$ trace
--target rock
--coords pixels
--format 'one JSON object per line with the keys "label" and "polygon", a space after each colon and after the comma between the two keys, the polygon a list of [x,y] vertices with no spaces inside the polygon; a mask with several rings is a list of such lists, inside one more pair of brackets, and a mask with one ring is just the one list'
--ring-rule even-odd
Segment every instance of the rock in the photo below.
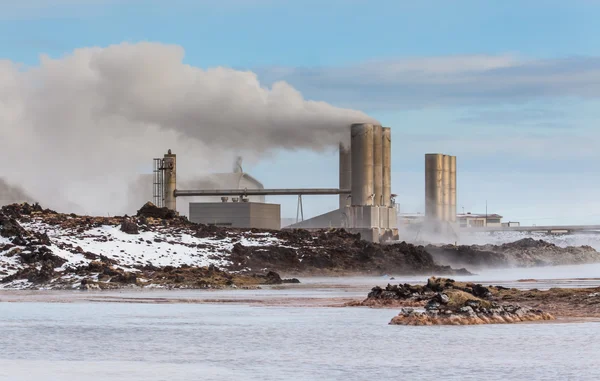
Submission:
{"label": "rock", "polygon": [[280,275],[275,272],[271,271],[270,271],[266,274],[264,284],[271,285],[275,285],[282,284],[283,282],[280,276]]}
{"label": "rock", "polygon": [[27,235],[26,231],[23,229],[15,218],[8,218],[4,216],[0,215],[0,236],[7,238],[14,237],[22,237]]}
{"label": "rock", "polygon": [[150,202],[145,203],[137,212],[138,217],[150,218],[165,219],[172,219],[178,216],[175,212],[165,207],[160,208]]}
{"label": "rock", "polygon": [[440,303],[432,299],[425,305],[425,309],[428,311],[432,311],[434,310],[436,311],[440,309],[441,305]]}
{"label": "rock", "polygon": [[138,226],[135,222],[131,220],[126,218],[127,219],[123,219],[120,229],[122,231],[128,234],[133,234],[131,235],[139,234],[139,230]]}
{"label": "rock", "polygon": [[433,299],[434,300],[439,303],[439,304],[444,305],[448,304],[450,300],[449,296],[443,293],[436,293]]}
{"label": "rock", "polygon": [[489,289],[485,287],[480,284],[476,284],[472,286],[473,293],[474,296],[487,299],[488,298],[492,295]]}

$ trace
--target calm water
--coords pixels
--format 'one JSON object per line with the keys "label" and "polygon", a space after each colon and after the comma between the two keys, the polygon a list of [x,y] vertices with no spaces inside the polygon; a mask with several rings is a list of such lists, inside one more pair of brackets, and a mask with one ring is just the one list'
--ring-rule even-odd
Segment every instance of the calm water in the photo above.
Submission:
{"label": "calm water", "polygon": [[600,323],[570,323],[501,325],[454,327],[400,327],[386,324],[397,311],[361,308],[254,307],[245,305],[102,303],[0,303],[0,380],[170,380],[382,380],[395,379],[496,380],[596,380],[600,378]]}
{"label": "calm water", "polygon": [[[600,322],[471,326],[459,327],[413,327],[389,326],[388,322],[399,311],[392,309],[302,307],[298,305],[312,305],[307,300],[362,299],[374,284],[423,281],[426,277],[397,278],[394,282],[385,277],[366,278],[321,278],[303,279],[303,284],[283,290],[175,291],[122,291],[97,293],[75,292],[3,292],[0,296],[0,305],[0,380],[14,381],[25,380],[117,380],[138,381],[169,380],[396,380],[400,379],[487,380],[600,380]],[[594,286],[600,285],[600,264],[531,269],[495,270],[462,279],[527,288]],[[230,300],[235,304],[204,304],[188,303],[215,299]],[[541,281],[532,284],[515,281],[535,277]],[[178,303],[156,304],[162,298]],[[283,306],[285,300],[292,300],[291,305]],[[268,305],[252,304],[259,300]],[[50,300],[63,303],[45,303]]]}

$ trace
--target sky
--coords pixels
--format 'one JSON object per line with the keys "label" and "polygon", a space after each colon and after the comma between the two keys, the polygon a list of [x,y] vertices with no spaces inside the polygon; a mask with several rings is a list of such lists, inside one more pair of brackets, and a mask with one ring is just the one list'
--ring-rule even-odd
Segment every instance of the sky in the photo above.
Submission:
{"label": "sky", "polygon": [[[504,215],[504,220],[519,221],[523,224],[600,224],[600,201],[597,196],[600,185],[600,63],[600,0],[509,0],[505,1],[457,0],[388,1],[338,0],[223,0],[219,1],[103,0],[0,0],[0,58],[30,68],[39,67],[44,54],[57,60],[79,49],[148,42],[179,46],[185,65],[206,69],[222,67],[255,73],[262,86],[269,87],[283,80],[309,100],[323,101],[337,107],[362,111],[392,129],[392,191],[403,212],[424,212],[424,155],[433,151],[458,156],[458,212],[489,212]],[[284,146],[270,156],[245,160],[244,169],[269,188],[338,187],[336,149],[312,151],[308,148],[290,149]],[[304,204],[305,218],[337,207],[337,197],[305,197]],[[274,197],[268,201],[282,203],[282,217],[296,217],[296,198]]]}

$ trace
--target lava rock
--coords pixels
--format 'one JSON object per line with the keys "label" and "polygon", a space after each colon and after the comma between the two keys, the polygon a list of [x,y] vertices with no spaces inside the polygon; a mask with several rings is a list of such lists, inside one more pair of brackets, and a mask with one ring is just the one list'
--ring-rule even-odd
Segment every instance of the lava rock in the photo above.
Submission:
{"label": "lava rock", "polygon": [[139,234],[139,230],[138,226],[135,222],[130,219],[125,219],[124,218],[121,224],[120,230],[128,234],[133,234],[131,235]]}

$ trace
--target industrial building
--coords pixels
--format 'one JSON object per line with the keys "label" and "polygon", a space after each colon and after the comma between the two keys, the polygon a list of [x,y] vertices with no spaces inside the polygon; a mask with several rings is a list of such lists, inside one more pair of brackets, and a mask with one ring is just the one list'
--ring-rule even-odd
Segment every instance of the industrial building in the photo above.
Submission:
{"label": "industrial building", "polygon": [[[220,202],[206,202],[190,203],[190,220],[194,222],[245,228],[261,228],[276,229],[280,227],[281,222],[279,205],[264,203],[264,198],[250,200],[249,197],[262,197],[270,195],[289,195],[301,197],[305,195],[337,195],[339,199],[339,208],[319,216],[289,226],[289,228],[318,228],[341,227],[351,231],[360,233],[363,239],[378,242],[382,239],[397,237],[397,217],[394,199],[395,195],[391,193],[391,131],[389,127],[365,123],[350,125],[350,147],[340,144],[339,189],[318,189],[264,189],[260,183],[250,176],[243,174],[241,167],[233,172],[239,180],[235,184],[227,183],[224,188],[221,182],[218,187],[188,190],[177,189],[176,174],[176,155],[169,151],[163,158],[155,159],[154,192],[155,204],[176,210],[176,200],[180,197],[219,197]],[[250,183],[254,189],[248,187],[240,188],[244,182]]]}
{"label": "industrial building", "polygon": [[448,155],[440,154],[425,154],[425,215],[428,223],[439,229],[451,229],[456,222],[456,205],[457,197],[456,188],[457,184],[456,165],[456,157]]}
{"label": "industrial building", "polygon": [[225,226],[241,228],[254,228],[276,230],[280,229],[281,224],[280,209],[280,204],[273,204],[241,201],[235,198],[230,203],[225,196],[223,202],[214,203],[212,202],[190,203],[189,208],[189,219],[194,222],[208,225]]}

